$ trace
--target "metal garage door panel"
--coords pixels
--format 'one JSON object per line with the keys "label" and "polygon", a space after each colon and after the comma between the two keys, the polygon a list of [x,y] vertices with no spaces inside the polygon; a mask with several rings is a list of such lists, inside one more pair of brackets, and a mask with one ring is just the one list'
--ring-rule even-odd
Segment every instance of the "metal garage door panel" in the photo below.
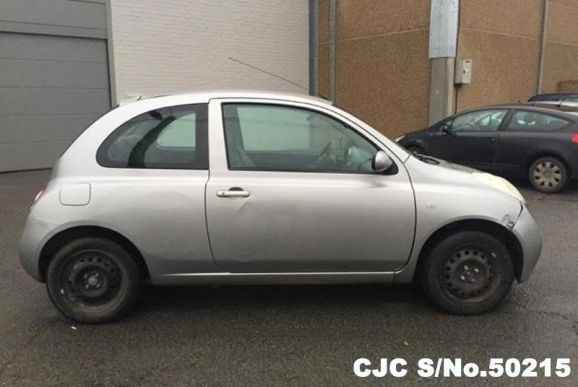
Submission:
{"label": "metal garage door panel", "polygon": [[71,38],[59,36],[42,36],[31,34],[7,33],[0,33],[0,52],[2,58],[19,59],[30,59],[38,61],[74,62],[107,63],[107,59],[103,52],[104,40],[95,39]]}
{"label": "metal garage door panel", "polygon": [[65,142],[46,142],[34,143],[12,144],[0,144],[0,165],[4,171],[9,171],[33,169],[37,169],[51,167],[56,159],[64,152],[71,142],[67,141]]}
{"label": "metal garage door panel", "polygon": [[109,98],[107,90],[78,89],[39,89],[17,88],[0,88],[0,116],[7,115],[55,115],[78,114],[92,115],[104,112],[109,108]]}
{"label": "metal garage door panel", "polygon": [[87,127],[86,121],[94,122],[100,115],[96,114],[94,115],[66,115],[62,116],[40,115],[16,116],[0,116],[0,128],[7,128],[4,130],[0,131],[0,144],[9,144],[31,142],[45,142],[48,138],[51,141],[61,141],[66,142],[73,138],[78,137]]}
{"label": "metal garage door panel", "polygon": [[0,171],[41,168],[50,167],[74,139],[99,116],[110,108],[105,40],[11,33],[0,33],[0,107]]}
{"label": "metal garage door panel", "polygon": [[70,88],[74,89],[83,88],[99,89],[108,90],[108,81],[106,65],[101,63],[54,62],[2,59],[0,57],[0,87],[57,88]]}

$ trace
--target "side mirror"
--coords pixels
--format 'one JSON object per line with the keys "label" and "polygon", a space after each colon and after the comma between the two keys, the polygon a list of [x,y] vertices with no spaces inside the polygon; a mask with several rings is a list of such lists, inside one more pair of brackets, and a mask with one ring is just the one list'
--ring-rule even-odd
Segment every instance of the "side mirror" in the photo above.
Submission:
{"label": "side mirror", "polygon": [[440,127],[440,133],[445,136],[446,135],[453,135],[453,134],[449,125],[445,124]]}
{"label": "side mirror", "polygon": [[380,150],[374,156],[372,160],[372,167],[374,171],[378,173],[382,173],[387,171],[392,167],[393,163],[391,159],[385,152]]}

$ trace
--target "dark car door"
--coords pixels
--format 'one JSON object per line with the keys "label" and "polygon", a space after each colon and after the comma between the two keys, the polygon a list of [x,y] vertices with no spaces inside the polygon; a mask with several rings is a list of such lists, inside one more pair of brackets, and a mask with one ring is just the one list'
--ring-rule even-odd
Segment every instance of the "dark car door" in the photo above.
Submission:
{"label": "dark car door", "polygon": [[485,110],[471,111],[458,115],[444,122],[438,127],[430,140],[430,155],[453,162],[481,169],[492,169],[497,152],[498,131],[501,127],[508,113],[508,109],[483,109]]}

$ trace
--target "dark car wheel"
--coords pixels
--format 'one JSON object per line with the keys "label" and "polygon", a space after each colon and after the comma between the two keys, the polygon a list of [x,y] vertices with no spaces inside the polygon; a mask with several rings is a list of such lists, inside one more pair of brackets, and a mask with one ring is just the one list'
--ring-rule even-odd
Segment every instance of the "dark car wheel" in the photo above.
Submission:
{"label": "dark car wheel", "polygon": [[55,307],[66,317],[77,322],[88,323],[102,323],[118,318],[130,310],[138,298],[141,282],[138,267],[127,251],[116,243],[109,240],[98,238],[81,238],[68,243],[58,251],[49,264],[46,278],[48,294]]}
{"label": "dark car wheel", "polygon": [[473,231],[455,233],[444,239],[433,248],[425,259],[421,268],[419,280],[423,289],[428,297],[437,305],[449,313],[458,314],[479,314],[490,310],[503,300],[508,293],[514,280],[514,268],[508,249],[501,241],[486,233]]}
{"label": "dark car wheel", "polygon": [[409,146],[405,149],[411,153],[415,155],[418,154],[426,155],[424,149],[418,146]]}
{"label": "dark car wheel", "polygon": [[542,192],[551,193],[559,192],[561,190],[565,187],[568,181],[568,171],[564,163],[559,159],[552,157],[541,157],[533,162],[530,167],[528,174],[530,182],[534,188]]}

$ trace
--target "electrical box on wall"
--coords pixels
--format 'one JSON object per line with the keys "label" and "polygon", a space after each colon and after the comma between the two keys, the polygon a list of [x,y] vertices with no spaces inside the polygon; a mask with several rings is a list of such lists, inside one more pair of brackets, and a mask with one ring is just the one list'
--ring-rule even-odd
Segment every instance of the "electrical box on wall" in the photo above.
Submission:
{"label": "electrical box on wall", "polygon": [[472,59],[461,59],[456,62],[455,77],[455,84],[470,84],[472,75]]}

